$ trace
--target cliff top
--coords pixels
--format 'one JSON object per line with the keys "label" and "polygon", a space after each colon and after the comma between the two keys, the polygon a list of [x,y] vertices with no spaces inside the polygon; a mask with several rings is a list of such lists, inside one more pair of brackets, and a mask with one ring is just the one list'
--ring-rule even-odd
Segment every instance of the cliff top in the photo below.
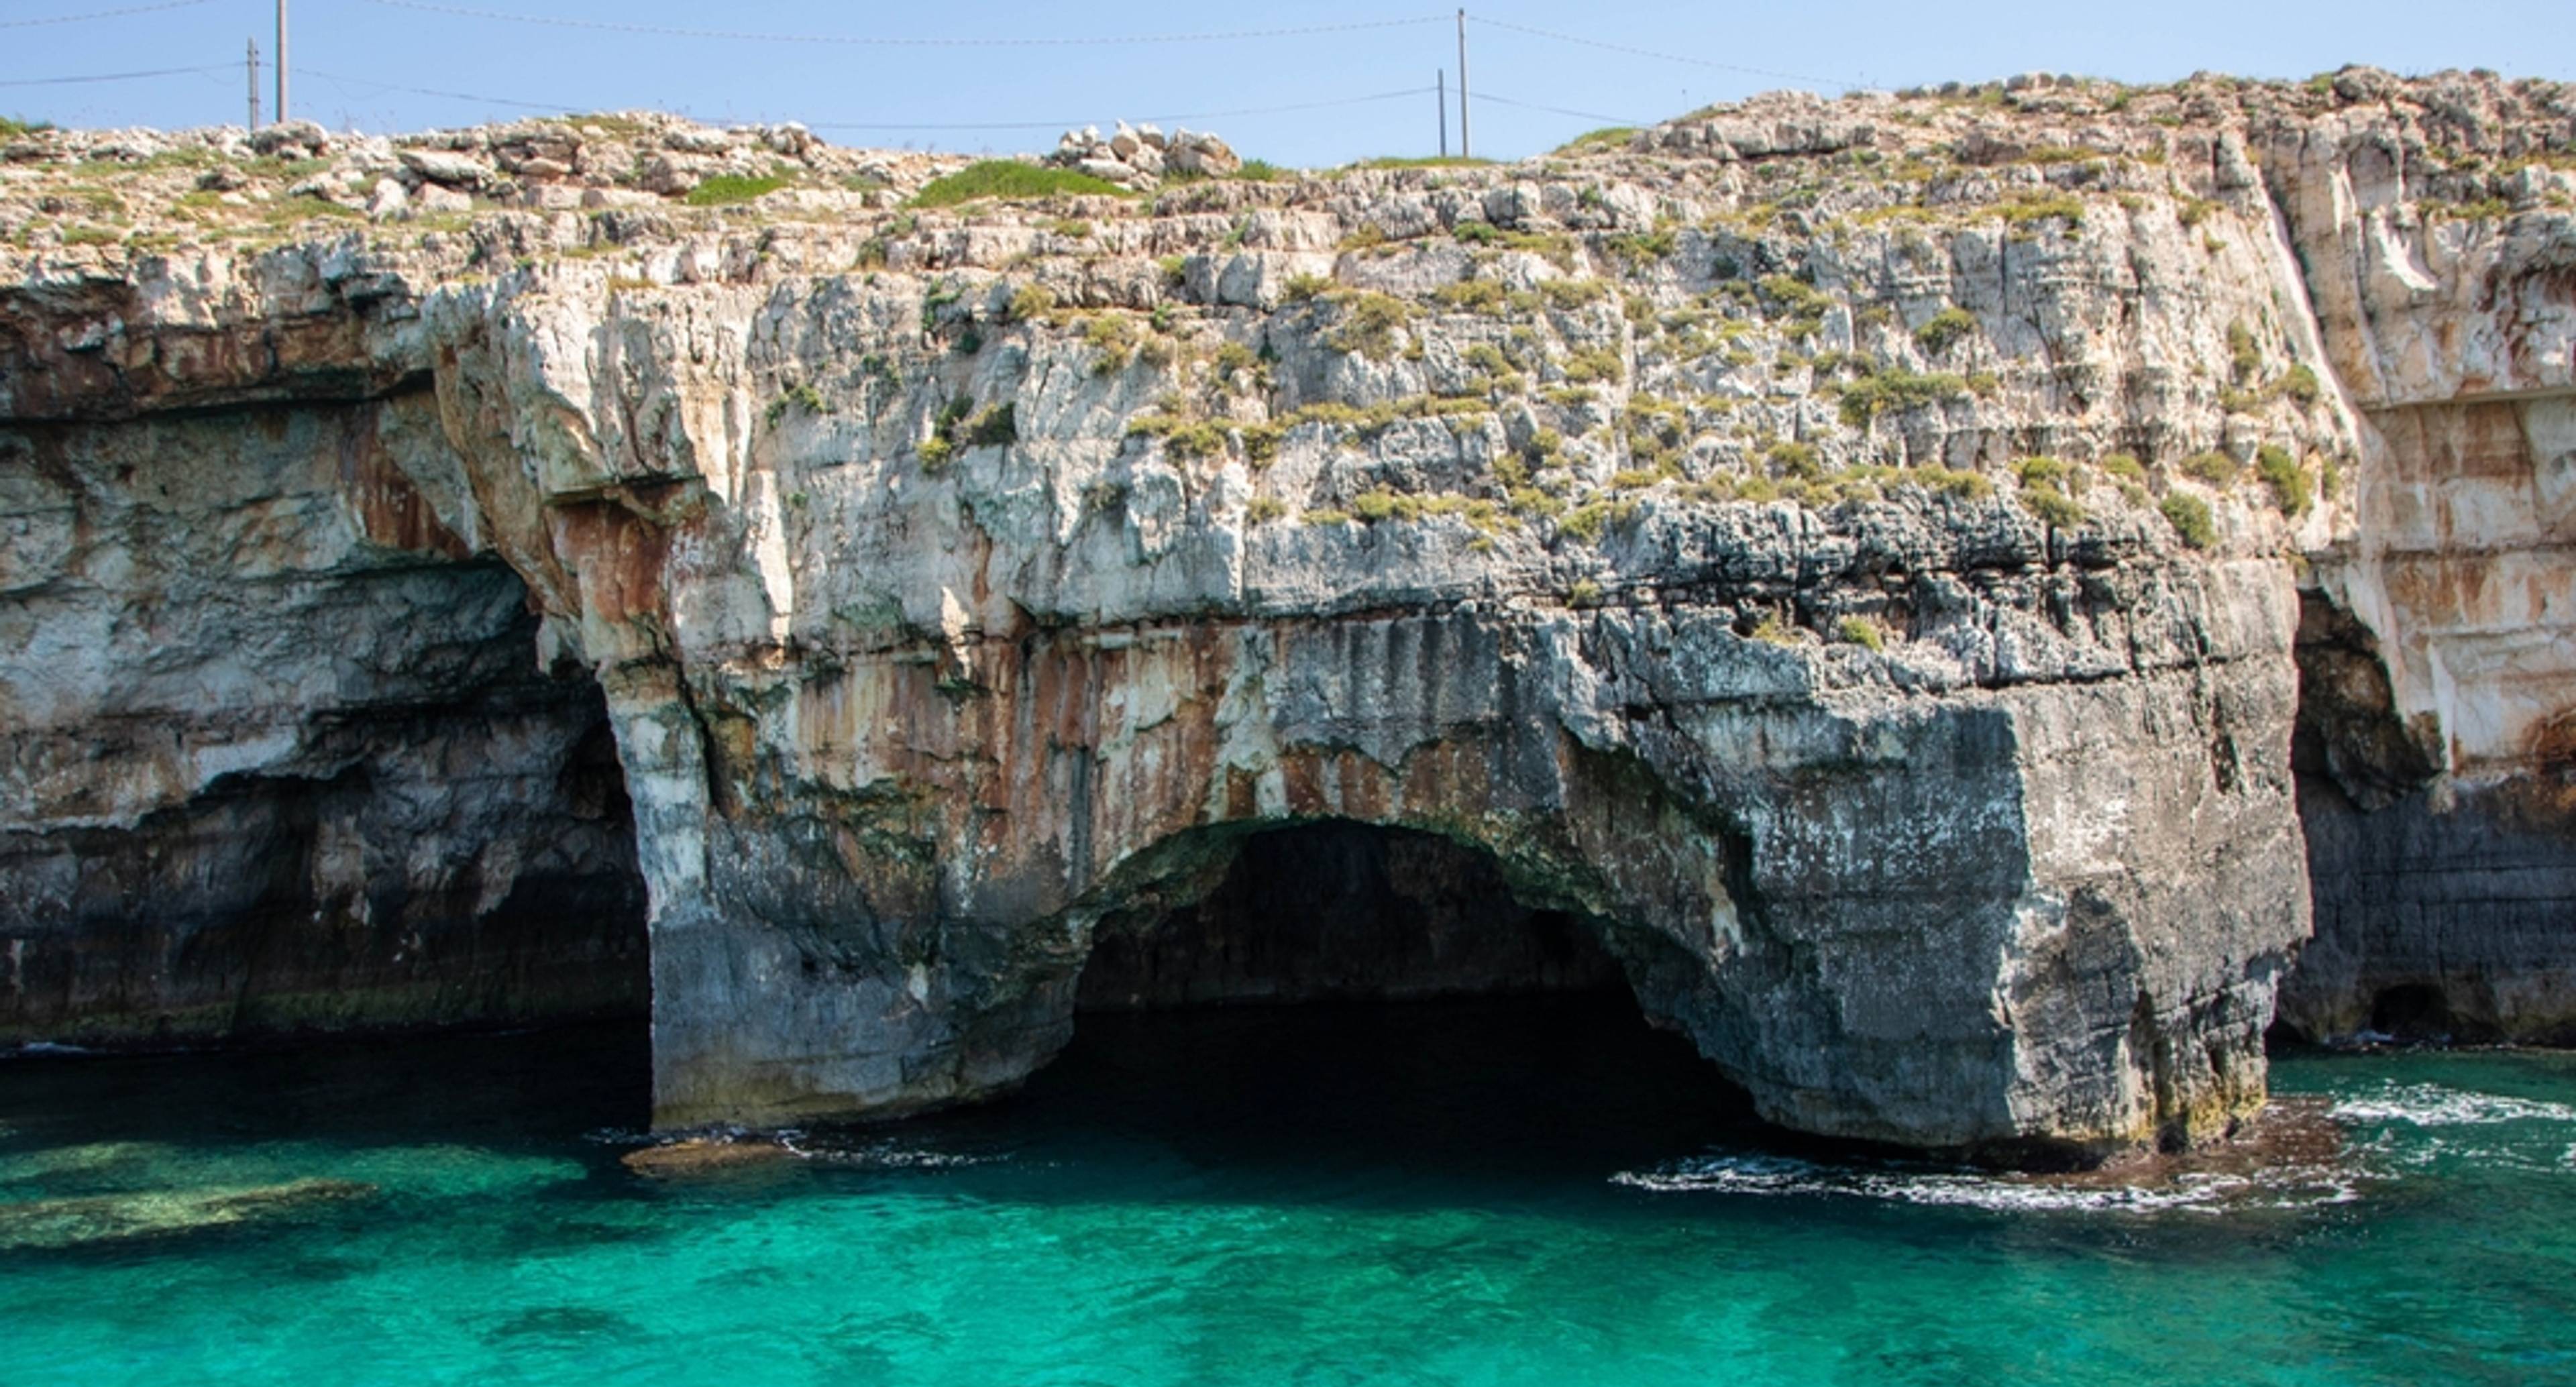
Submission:
{"label": "cliff top", "polygon": [[[331,237],[365,225],[377,243],[411,244],[493,213],[651,212],[679,218],[667,226],[889,219],[907,209],[1043,200],[1094,217],[1243,205],[1308,205],[1386,174],[1469,185],[1530,176],[1596,177],[1605,173],[1648,185],[1705,174],[1707,164],[1756,163],[1779,196],[1753,199],[1744,211],[1792,212],[1822,185],[1877,187],[1875,202],[1933,205],[1992,186],[2159,191],[2180,181],[2140,173],[2207,150],[2209,134],[2337,120],[2383,127],[2431,199],[2478,212],[2576,204],[2576,86],[2478,71],[2406,79],[2358,66],[2298,83],[2199,75],[2164,87],[2032,74],[2007,80],[1825,98],[1789,91],[1706,108],[1650,128],[1597,130],[1547,154],[1513,162],[1387,159],[1304,173],[1239,161],[1219,142],[1181,132],[1068,132],[1038,175],[950,179],[976,162],[963,156],[833,147],[797,123],[714,127],[651,111],[576,115],[395,136],[342,135],[302,121],[261,128],[71,130],[0,123],[0,248],[7,279],[37,268],[21,259],[148,254],[189,246],[258,245]],[[1807,159],[1818,177],[1789,189],[1777,161]],[[1163,157],[1202,140],[1214,156]]]}

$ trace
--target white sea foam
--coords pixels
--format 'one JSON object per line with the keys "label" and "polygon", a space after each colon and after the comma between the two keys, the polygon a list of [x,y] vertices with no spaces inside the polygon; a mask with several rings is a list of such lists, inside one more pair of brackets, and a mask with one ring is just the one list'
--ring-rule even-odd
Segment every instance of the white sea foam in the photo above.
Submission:
{"label": "white sea foam", "polygon": [[12,1051],[0,1053],[17,1057],[58,1056],[78,1056],[95,1053],[86,1047],[63,1043],[39,1040],[24,1043]]}
{"label": "white sea foam", "polygon": [[2308,1207],[2358,1199],[2361,1172],[2318,1167],[2290,1167],[2249,1174],[2186,1174],[2164,1183],[2124,1185],[1950,1171],[1912,1171],[1831,1166],[1773,1155],[1714,1155],[1674,1163],[1649,1171],[1619,1173],[1611,1182],[1660,1193],[1705,1192],[1766,1196],[1842,1197],[2012,1212],[2059,1212],[2092,1214],[2213,1213],[2258,1208]]}
{"label": "white sea foam", "polygon": [[2421,1127],[2473,1126],[2526,1121],[2576,1122],[2576,1105],[2463,1091],[2434,1084],[2398,1084],[2391,1081],[2375,1093],[2338,1100],[2329,1111],[2338,1120],[2363,1123],[2402,1122]]}
{"label": "white sea foam", "polygon": [[932,1170],[968,1167],[1000,1162],[1009,1158],[999,1154],[976,1154],[940,1151],[908,1146],[890,1139],[854,1146],[807,1142],[802,1133],[780,1134],[780,1144],[795,1155],[813,1161],[878,1170]]}

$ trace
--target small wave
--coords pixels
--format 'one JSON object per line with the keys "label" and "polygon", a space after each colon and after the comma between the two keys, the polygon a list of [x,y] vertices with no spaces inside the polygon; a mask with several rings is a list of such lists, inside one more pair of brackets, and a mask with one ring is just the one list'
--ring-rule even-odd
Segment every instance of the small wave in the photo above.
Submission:
{"label": "small wave", "polygon": [[2471,1126],[2527,1121],[2576,1122],[2576,1105],[2457,1090],[2434,1084],[2390,1084],[2376,1093],[2337,1100],[2330,1110],[2331,1117],[2348,1122],[2404,1122],[2418,1127]]}
{"label": "small wave", "polygon": [[0,1056],[21,1058],[51,1056],[84,1056],[96,1053],[87,1047],[72,1044],[39,1040],[24,1043],[10,1051],[0,1052]]}
{"label": "small wave", "polygon": [[1709,1192],[1765,1196],[1841,1197],[2008,1212],[2123,1213],[2218,1212],[2260,1208],[2310,1207],[2359,1199],[2361,1172],[2319,1167],[2300,1167],[2247,1174],[2185,1174],[2163,1182],[2127,1184],[2091,1177],[2062,1179],[1952,1171],[1904,1171],[1832,1166],[1772,1155],[1716,1155],[1677,1162],[1651,1171],[1619,1173],[1611,1183],[1660,1193]]}
{"label": "small wave", "polygon": [[890,1139],[847,1147],[827,1140],[811,1140],[800,1134],[780,1134],[779,1143],[795,1155],[813,1161],[873,1170],[935,1170],[974,1167],[1008,1160],[1006,1155],[941,1151],[908,1146]]}

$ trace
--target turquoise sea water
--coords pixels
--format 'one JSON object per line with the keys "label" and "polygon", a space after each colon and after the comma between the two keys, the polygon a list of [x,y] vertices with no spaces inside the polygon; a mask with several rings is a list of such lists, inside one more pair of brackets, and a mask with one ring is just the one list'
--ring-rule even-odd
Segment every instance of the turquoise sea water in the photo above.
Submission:
{"label": "turquoise sea water", "polygon": [[644,1102],[640,1035],[550,1033],[262,1056],[0,1061],[0,1384],[749,1382],[754,1383],[2136,1383],[2576,1383],[2576,1055],[2488,1052],[2286,1057],[2275,1085],[2345,1127],[2341,1154],[2286,1167],[2136,1187],[2009,1180],[1790,1148],[1693,1083],[1692,1061],[1625,1017],[1575,1004],[1484,1003],[1359,1010],[1251,1011],[1087,1020],[1074,1050],[1017,1101],[895,1128],[805,1138],[806,1157],[694,1178],[645,1178],[620,1165]]}

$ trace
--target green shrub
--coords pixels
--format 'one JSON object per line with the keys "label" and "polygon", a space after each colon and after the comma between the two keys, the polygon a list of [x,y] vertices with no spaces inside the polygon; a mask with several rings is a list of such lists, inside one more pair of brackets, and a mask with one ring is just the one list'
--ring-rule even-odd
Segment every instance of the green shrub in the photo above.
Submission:
{"label": "green shrub", "polygon": [[1085,220],[1072,218],[1064,218],[1051,223],[1050,229],[1056,234],[1071,239],[1085,239],[1091,236],[1093,229],[1091,223]]}
{"label": "green shrub", "polygon": [[2232,378],[2241,384],[2254,381],[2261,369],[2263,359],[2260,347],[2252,332],[2240,322],[2232,322],[2227,326],[2226,334]]}
{"label": "green shrub", "polygon": [[1843,641],[1862,646],[1874,652],[1884,650],[1884,638],[1877,624],[1864,617],[1855,615],[1842,618],[1837,627],[1837,633]]}
{"label": "green shrub", "polygon": [[752,177],[737,175],[715,175],[701,181],[685,195],[683,201],[691,207],[711,207],[748,202],[785,186],[788,180],[777,176]]}
{"label": "green shrub", "polygon": [[2084,205],[2080,199],[2071,194],[2024,193],[1997,209],[1999,214],[2008,224],[2018,226],[2042,220],[2061,219],[2080,227],[2084,213]]}
{"label": "green shrub", "polygon": [[1159,438],[1170,455],[1181,458],[1199,458],[1212,456],[1224,450],[1227,435],[1222,425],[1210,420],[1192,420],[1166,414],[1140,415],[1129,421],[1128,434]]}
{"label": "green shrub", "polygon": [[1576,137],[1551,152],[1560,155],[1569,155],[1588,151],[1624,148],[1637,132],[1638,126],[1614,126],[1597,129]]}
{"label": "green shrub", "polygon": [[1628,233],[1608,237],[1603,243],[1604,247],[1634,270],[1672,256],[1677,246],[1677,231],[1670,226],[1660,226],[1652,232]]}
{"label": "green shrub", "polygon": [[1013,321],[1027,321],[1045,316],[1055,307],[1056,299],[1052,291],[1039,284],[1027,284],[1016,289],[1009,298],[1006,311],[1008,318]]}
{"label": "green shrub", "polygon": [[2103,471],[2120,481],[2142,485],[2146,480],[2146,473],[2143,465],[2135,456],[2123,453],[2115,453],[2102,459],[2100,465]]}
{"label": "green shrub", "polygon": [[956,451],[955,444],[948,438],[935,435],[918,445],[916,453],[923,470],[927,473],[935,474],[943,470],[953,459]]}
{"label": "green shrub", "polygon": [[40,120],[30,121],[20,118],[0,117],[0,139],[16,139],[30,134],[52,130],[56,128],[51,122]]}
{"label": "green shrub", "polygon": [[1506,302],[1506,291],[1500,283],[1488,280],[1464,280],[1434,289],[1432,297],[1445,307],[1459,311],[1491,314],[1501,311]]}
{"label": "green shrub", "polygon": [[2305,513],[2311,505],[2309,483],[2304,471],[2287,449],[2267,444],[2257,449],[2256,472],[2271,490],[2276,507],[2285,516],[2296,517]]}
{"label": "green shrub", "polygon": [[1980,328],[1975,316],[1963,309],[1954,306],[1943,309],[1914,330],[1914,337],[1919,347],[1927,354],[1939,355]]}
{"label": "green shrub", "polygon": [[772,400],[765,411],[765,421],[774,427],[792,409],[812,416],[830,412],[828,405],[815,387],[807,383],[800,383],[786,388],[780,395]]}
{"label": "green shrub", "polygon": [[2015,475],[2024,487],[2043,485],[2054,487],[2061,487],[2070,473],[2066,463],[2053,457],[2034,456],[2023,458],[2014,464]]}
{"label": "green shrub", "polygon": [[1596,499],[1583,504],[1565,513],[1558,520],[1559,533],[1587,544],[1597,542],[1610,524],[1624,522],[1635,513],[1636,502],[1629,500]]}
{"label": "green shrub", "polygon": [[1127,188],[1077,171],[1006,160],[984,160],[931,182],[912,198],[911,205],[918,208],[944,208],[984,198],[1037,198],[1061,195],[1135,196]]}
{"label": "green shrub", "polygon": [[2215,540],[2214,518],[2209,505],[2197,497],[2176,491],[2167,495],[2161,503],[2162,513],[2186,546],[2196,550],[2207,549]]}
{"label": "green shrub", "polygon": [[1002,402],[989,407],[973,418],[965,427],[965,439],[971,446],[1004,446],[1017,442],[1015,406],[1012,402]]}
{"label": "green shrub", "polygon": [[1617,352],[1607,348],[1594,348],[1570,354],[1563,364],[1566,381],[1578,384],[1598,382],[1615,383],[1625,378],[1625,365]]}
{"label": "green shrub", "polygon": [[1383,361],[1394,353],[1394,331],[1410,320],[1411,308],[1404,300],[1373,291],[1360,293],[1343,301],[1335,326],[1324,340],[1335,350]]}
{"label": "green shrub", "polygon": [[2303,407],[2315,404],[2321,393],[2320,382],[2313,369],[2304,364],[2293,364],[2276,383],[2276,388]]}
{"label": "green shrub", "polygon": [[1805,480],[1817,480],[1823,475],[1816,447],[1802,442],[1782,441],[1768,446],[1761,456],[1774,468],[1777,474]]}
{"label": "green shrub", "polygon": [[1795,628],[1783,623],[1776,614],[1766,614],[1757,623],[1750,633],[1751,639],[1774,645],[1789,646],[1797,643]]}
{"label": "green shrub", "polygon": [[1558,278],[1541,281],[1539,291],[1549,306],[1562,311],[1569,311],[1609,298],[1610,287],[1599,279]]}
{"label": "green shrub", "polygon": [[1603,600],[1603,590],[1598,582],[1588,578],[1575,580],[1567,591],[1567,602],[1569,606],[1580,608],[1597,606]]}
{"label": "green shrub", "polygon": [[1103,314],[1084,321],[1081,333],[1082,340],[1098,354],[1094,367],[1095,374],[1112,374],[1124,368],[1135,353],[1141,337],[1138,329],[1127,317],[1114,314]]}
{"label": "green shrub", "polygon": [[1287,427],[1276,420],[1242,425],[1237,431],[1247,461],[1257,467],[1264,465],[1275,459]]}
{"label": "green shrub", "polygon": [[2021,504],[2033,514],[2054,527],[2070,528],[2083,524],[2088,517],[2083,508],[2054,486],[2046,483],[2026,483],[2018,494]]}
{"label": "green shrub", "polygon": [[1981,473],[1936,466],[1916,468],[1905,475],[1906,480],[1940,493],[1967,500],[1982,500],[1992,495],[1993,488],[1991,481]]}
{"label": "green shrub", "polygon": [[1845,423],[1856,428],[1866,428],[1879,414],[1891,411],[1902,412],[1968,396],[1971,392],[1970,383],[1952,373],[1918,373],[1890,369],[1844,384],[1839,410]]}
{"label": "green shrub", "polygon": [[1833,298],[1806,282],[1785,274],[1773,274],[1760,280],[1760,289],[1786,312],[1800,318],[1817,317],[1833,306]]}
{"label": "green shrub", "polygon": [[1345,525],[1351,522],[1351,515],[1338,509],[1320,508],[1303,512],[1300,518],[1302,524],[1312,526]]}
{"label": "green shrub", "polygon": [[2186,474],[2211,486],[2223,489],[2233,486],[2241,476],[2241,466],[2234,458],[2222,451],[2213,450],[2195,455],[2182,463],[2182,469]]}
{"label": "green shrub", "polygon": [[1330,278],[1308,274],[1299,274],[1288,279],[1283,287],[1283,297],[1286,302],[1295,303],[1310,302],[1330,292],[1335,284]]}

